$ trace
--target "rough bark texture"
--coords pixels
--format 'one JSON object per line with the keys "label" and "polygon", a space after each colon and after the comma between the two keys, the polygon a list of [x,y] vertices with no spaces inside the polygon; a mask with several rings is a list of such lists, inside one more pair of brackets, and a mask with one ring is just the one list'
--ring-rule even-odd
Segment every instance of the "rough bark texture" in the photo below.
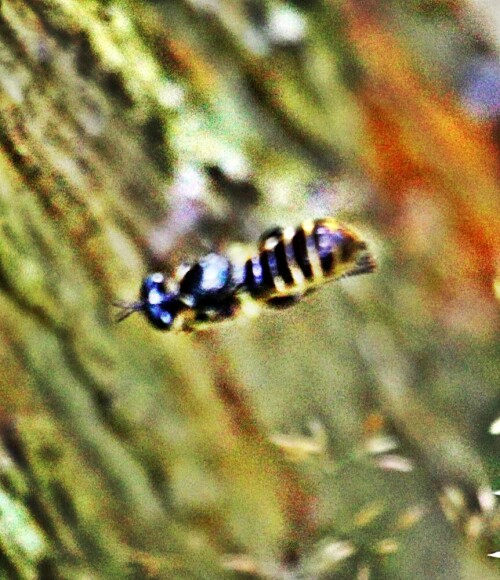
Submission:
{"label": "rough bark texture", "polygon": [[[446,61],[422,39],[450,31],[449,60],[474,50],[466,10],[458,3],[296,2],[119,2],[3,0],[0,11],[0,274],[1,332],[0,569],[3,578],[369,578],[496,578],[498,570],[486,554],[499,550],[498,518],[489,489],[500,484],[498,447],[487,429],[498,415],[498,266],[499,196],[493,119],[473,119],[460,103]],[[302,218],[337,211],[367,234],[381,263],[378,274],[327,287],[291,309],[238,319],[189,336],[159,333],[137,314],[119,326],[113,322],[113,300],[135,298],[143,274],[198,255],[204,248],[254,240],[273,222],[294,226]],[[283,38],[276,20],[284,6],[302,27],[294,38]],[[410,35],[418,23],[422,37]]]}

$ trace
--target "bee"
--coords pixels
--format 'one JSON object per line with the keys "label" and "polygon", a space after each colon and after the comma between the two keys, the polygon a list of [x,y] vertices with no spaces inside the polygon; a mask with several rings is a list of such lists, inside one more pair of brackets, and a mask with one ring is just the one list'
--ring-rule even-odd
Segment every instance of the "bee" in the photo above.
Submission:
{"label": "bee", "polygon": [[143,280],[138,301],[131,303],[117,303],[123,309],[118,318],[119,322],[135,312],[143,312],[150,323],[159,330],[180,330],[189,331],[201,328],[209,324],[235,317],[242,310],[242,303],[249,299],[271,307],[284,308],[292,305],[325,283],[345,277],[373,272],[376,267],[376,262],[365,241],[349,227],[331,217],[305,221],[297,227],[274,228],[264,233],[259,240],[257,253],[242,263],[236,263],[221,254],[210,253],[194,263],[180,266],[173,277],[168,279],[159,272],[146,276]]}

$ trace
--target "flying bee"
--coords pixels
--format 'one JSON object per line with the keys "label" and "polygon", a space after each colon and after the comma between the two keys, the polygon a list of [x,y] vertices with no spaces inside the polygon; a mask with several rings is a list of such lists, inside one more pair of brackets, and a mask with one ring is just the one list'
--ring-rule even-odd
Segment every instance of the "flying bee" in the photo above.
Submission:
{"label": "flying bee", "polygon": [[349,227],[330,218],[305,221],[296,228],[275,228],[264,233],[260,240],[257,253],[243,263],[234,263],[223,255],[211,253],[192,264],[180,266],[172,278],[167,280],[162,273],[152,273],[143,280],[139,300],[133,303],[117,304],[123,310],[117,319],[122,320],[134,312],[142,311],[153,326],[163,330],[195,330],[213,322],[217,322],[236,316],[241,309],[243,301],[249,299],[274,307],[288,307],[326,282],[349,276],[373,272],[377,265],[364,240]]}

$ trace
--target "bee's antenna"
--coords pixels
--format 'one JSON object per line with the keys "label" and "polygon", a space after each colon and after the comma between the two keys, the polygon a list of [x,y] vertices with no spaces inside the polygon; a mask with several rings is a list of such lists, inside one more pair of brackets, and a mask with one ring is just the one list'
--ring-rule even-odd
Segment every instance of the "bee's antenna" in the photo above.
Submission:
{"label": "bee's antenna", "polygon": [[121,312],[118,312],[115,318],[115,322],[119,323],[129,317],[132,314],[144,310],[144,302],[142,301],[132,302],[116,301],[111,304],[121,310]]}

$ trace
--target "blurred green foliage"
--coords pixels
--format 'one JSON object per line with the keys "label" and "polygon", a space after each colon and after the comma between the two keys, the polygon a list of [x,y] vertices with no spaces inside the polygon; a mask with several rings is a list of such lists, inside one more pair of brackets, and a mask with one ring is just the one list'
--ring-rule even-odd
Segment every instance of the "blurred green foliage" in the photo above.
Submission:
{"label": "blurred green foliage", "polygon": [[[409,578],[497,578],[498,566],[487,554],[500,550],[499,517],[491,490],[499,487],[498,435],[488,430],[499,414],[498,279],[498,104],[483,65],[497,63],[490,18],[471,2],[192,0],[164,2],[4,1],[0,7],[0,198],[1,408],[0,567],[3,576],[17,578]],[[159,333],[138,314],[117,327],[113,320],[112,301],[135,299],[143,274],[157,269],[170,273],[181,260],[195,260],[209,248],[230,252],[251,246],[265,228],[331,214],[354,224],[367,239],[379,262],[378,273],[326,286],[291,309],[240,318],[191,335]]]}

